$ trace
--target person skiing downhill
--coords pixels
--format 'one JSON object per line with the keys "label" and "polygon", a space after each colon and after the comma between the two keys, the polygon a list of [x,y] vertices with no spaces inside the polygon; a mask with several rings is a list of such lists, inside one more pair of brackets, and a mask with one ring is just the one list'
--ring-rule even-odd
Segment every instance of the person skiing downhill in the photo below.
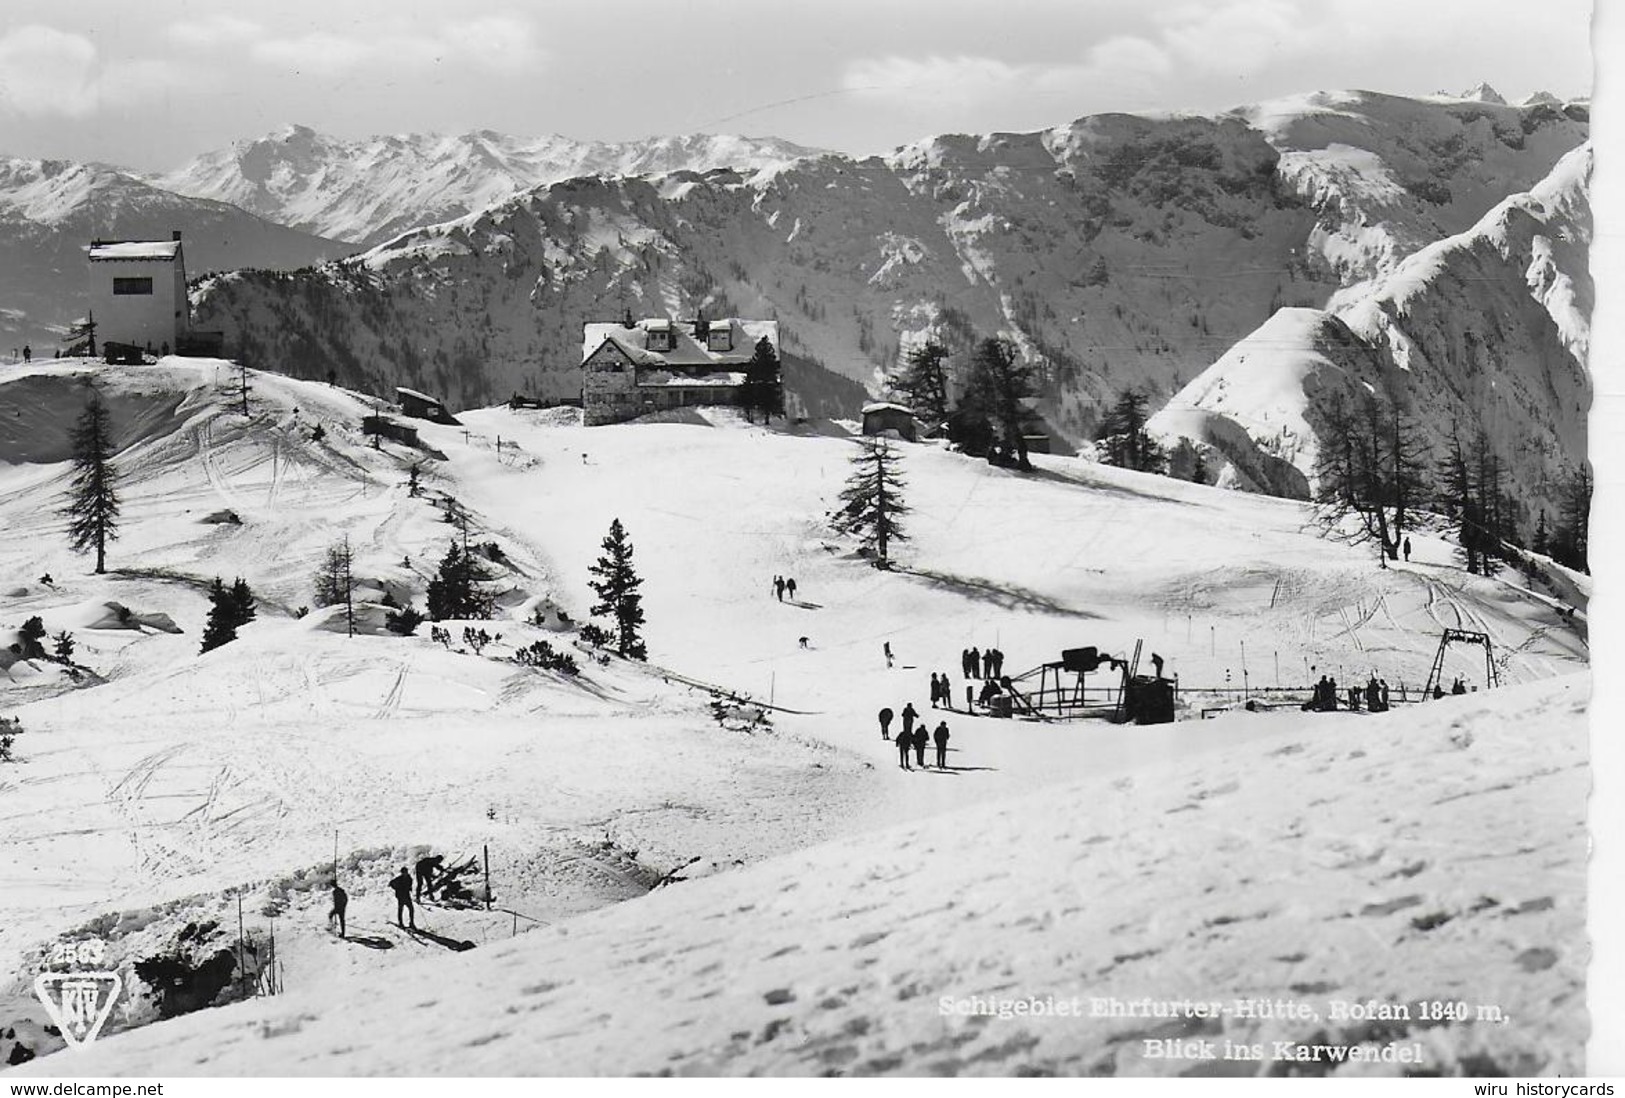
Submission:
{"label": "person skiing downhill", "polygon": [[889,740],[889,726],[894,715],[893,710],[889,707],[884,707],[879,711],[878,716],[883,740]]}
{"label": "person skiing downhill", "polygon": [[412,895],[413,882],[408,867],[402,866],[398,875],[389,882],[389,887],[394,891],[397,901],[397,923],[403,929],[408,929],[408,923],[402,921],[403,914],[410,922],[410,929],[415,930],[415,912]]}

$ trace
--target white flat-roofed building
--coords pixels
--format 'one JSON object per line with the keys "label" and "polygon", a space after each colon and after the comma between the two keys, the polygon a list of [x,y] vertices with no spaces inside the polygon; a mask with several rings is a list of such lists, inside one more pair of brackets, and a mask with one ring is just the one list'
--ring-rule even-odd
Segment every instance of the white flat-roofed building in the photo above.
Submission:
{"label": "white flat-roofed building", "polygon": [[88,250],[90,285],[90,310],[95,319],[97,339],[103,344],[117,342],[161,352],[166,348],[174,352],[191,326],[181,236],[177,230],[170,241],[93,241]]}

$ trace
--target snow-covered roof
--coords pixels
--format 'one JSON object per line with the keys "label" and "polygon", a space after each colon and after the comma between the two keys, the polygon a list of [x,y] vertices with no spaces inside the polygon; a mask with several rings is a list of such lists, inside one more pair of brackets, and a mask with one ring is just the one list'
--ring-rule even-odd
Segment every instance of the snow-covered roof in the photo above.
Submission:
{"label": "snow-covered roof", "polygon": [[173,260],[179,253],[181,245],[179,241],[127,241],[94,243],[89,250],[89,259],[94,260]]}
{"label": "snow-covered roof", "polygon": [[871,402],[864,405],[860,411],[864,415],[886,411],[896,411],[910,416],[914,414],[912,409],[906,406],[892,402]]}
{"label": "snow-covered roof", "polygon": [[412,397],[431,404],[439,405],[443,403],[439,399],[409,388],[397,386],[396,389],[397,396],[405,396]]}
{"label": "snow-covered roof", "polygon": [[[712,350],[707,347],[708,339],[696,339],[693,323],[675,323],[662,319],[646,320],[629,327],[617,322],[585,324],[583,334],[582,361],[586,360],[609,341],[635,363],[645,366],[695,367],[742,365],[749,362],[759,339],[766,337],[776,353],[780,350],[778,321],[719,318],[708,322],[710,332],[725,327],[731,331],[731,347],[728,351]],[[667,351],[655,351],[648,348],[649,332],[669,329],[673,349]]]}

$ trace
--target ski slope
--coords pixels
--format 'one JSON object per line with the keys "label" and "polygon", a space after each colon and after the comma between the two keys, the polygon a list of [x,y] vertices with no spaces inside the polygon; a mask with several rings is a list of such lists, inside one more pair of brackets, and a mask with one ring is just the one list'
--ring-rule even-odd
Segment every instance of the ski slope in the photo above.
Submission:
{"label": "ski slope", "polygon": [[[289,991],[342,1002],[359,984],[438,948],[390,928],[385,879],[423,847],[463,859],[489,846],[498,905],[520,914],[427,908],[420,926],[487,949],[519,929],[642,917],[617,904],[670,872],[731,882],[826,840],[884,854],[909,835],[952,835],[960,812],[1052,819],[1058,811],[1021,808],[1078,781],[1123,792],[1169,766],[1256,771],[1264,785],[1298,788],[1297,762],[1266,753],[1288,733],[1325,750],[1423,718],[1241,714],[1201,722],[1199,709],[1239,707],[1241,689],[1378,675],[1414,694],[1445,625],[1490,632],[1506,683],[1529,684],[1585,670],[1584,614],[1565,622],[1551,597],[1461,573],[1443,542],[1417,534],[1410,564],[1378,571],[1369,552],[1316,537],[1300,505],[1043,456],[1026,478],[928,445],[904,447],[910,517],[896,572],[874,571],[827,527],[853,445],[840,429],[763,430],[721,413],[680,422],[583,429],[568,412],[470,411],[461,427],[418,424],[426,450],[367,445],[356,428],[371,403],[340,389],[249,371],[251,417],[240,416],[230,364],[167,359],[154,368],[92,368],[123,433],[124,523],[102,578],[67,550],[56,501],[65,480],[61,437],[83,400],[80,365],[52,363],[0,374],[0,631],[39,613],[50,630],[73,629],[90,676],[76,686],[54,664],[13,660],[0,673],[0,710],[23,720],[19,765],[0,768],[0,1012],[37,1037],[25,981],[54,937],[93,923],[121,965],[166,947],[187,922],[233,919],[238,887],[257,926],[274,917]],[[1014,722],[929,709],[927,676],[956,670],[962,648],[1000,646],[1015,674],[1081,644],[1126,655],[1140,639],[1181,679],[1190,719],[1156,728]],[[367,594],[417,602],[455,530],[442,517],[447,496],[469,513],[471,544],[498,543],[499,634],[484,656],[381,632],[373,606],[352,638],[327,610],[298,618],[325,547],[348,535]],[[587,570],[613,517],[626,523],[644,584],[650,666],[588,662],[575,681],[497,659],[550,632],[522,623],[538,603],[588,618]],[[907,702],[953,730],[949,771],[901,773],[874,715]],[[208,582],[244,575],[260,598],[260,614],[235,643],[198,657]],[[357,931],[373,948],[329,936],[322,898],[336,851]],[[719,721],[690,678],[777,705],[766,725],[739,706]],[[121,628],[107,602],[182,631]],[[1452,653],[1446,674],[1482,675],[1482,653]],[[1557,873],[1549,890],[1577,905],[1579,882]],[[774,574],[797,578],[797,601],[773,598]],[[1127,893],[1104,908],[1119,922],[1141,910]],[[150,1020],[151,1004],[134,1002],[113,1029]],[[1188,906],[1189,875],[1174,875],[1170,903]],[[407,495],[407,469],[421,464],[424,496]],[[1113,811],[1142,811],[1126,792]]]}

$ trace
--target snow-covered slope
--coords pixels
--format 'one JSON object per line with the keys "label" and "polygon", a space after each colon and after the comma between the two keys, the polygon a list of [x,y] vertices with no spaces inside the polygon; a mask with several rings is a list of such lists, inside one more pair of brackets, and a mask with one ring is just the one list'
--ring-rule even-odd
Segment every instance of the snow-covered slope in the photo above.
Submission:
{"label": "snow-covered slope", "polygon": [[174,192],[228,202],[273,221],[322,236],[371,245],[422,225],[450,220],[493,205],[521,191],[567,178],[591,175],[633,175],[728,166],[747,169],[786,163],[817,152],[779,139],[696,134],[615,143],[579,141],[557,135],[529,139],[485,130],[458,135],[410,134],[343,140],[298,125],[201,155],[177,170],[152,177],[154,183]]}
{"label": "snow-covered slope", "polygon": [[349,254],[354,248],[264,220],[222,202],[176,195],[108,166],[0,156],[0,331],[14,346],[29,340],[48,355],[68,322],[85,314],[88,279],[84,251],[93,238],[169,239],[172,229],[184,232],[189,275],[248,266],[278,269],[301,267]]}
{"label": "snow-covered slope", "polygon": [[[1327,397],[1364,390],[1404,403],[1437,454],[1453,426],[1486,432],[1512,481],[1527,526],[1542,506],[1552,513],[1563,482],[1586,456],[1586,418],[1590,405],[1589,336],[1593,294],[1587,259],[1592,232],[1588,197],[1592,155],[1589,144],[1568,154],[1530,191],[1503,199],[1467,230],[1419,249],[1382,277],[1341,292],[1328,310],[1289,310],[1277,314],[1188,385],[1151,422],[1156,431],[1212,444],[1230,461],[1236,482],[1273,491],[1289,483],[1301,497],[1314,473],[1316,424]],[[1302,479],[1267,472],[1282,461],[1292,464]]]}
{"label": "snow-covered slope", "polygon": [[907,349],[934,335],[962,353],[976,334],[1007,334],[1040,369],[1046,417],[1074,444],[1092,439],[1104,407],[1131,385],[1151,390],[1154,405],[1181,388],[1282,307],[1325,308],[1339,293],[1391,272],[1413,250],[1468,229],[1507,196],[1530,190],[1588,133],[1582,108],[1416,99],[1355,92],[1305,96],[1207,117],[1092,116],[1036,134],[940,135],[866,161],[827,155],[768,168],[563,181],[456,220],[407,233],[346,264],[288,278],[247,273],[211,282],[199,295],[200,312],[262,361],[283,361],[305,376],[338,375],[371,388],[405,382],[469,406],[503,398],[516,391],[558,396],[579,392],[579,324],[632,312],[690,317],[697,311],[777,317],[786,350],[874,387]]}
{"label": "snow-covered slope", "polygon": [[[293,993],[104,1039],[72,1064],[83,1075],[597,1074],[726,1075],[1154,1075],[1583,1074],[1586,832],[1585,678],[1575,677],[1361,722],[1295,714],[1261,718],[1267,734],[1241,747],[931,818],[775,859],[757,867],[671,889],[484,950],[366,976],[342,989]],[[1109,1009],[1148,999],[1218,1003],[1217,1017],[1109,1017]],[[1017,1000],[1076,1003],[1080,1017],[996,1015]],[[1297,1019],[1247,1017],[1238,1003],[1285,1000],[1311,1012]],[[1423,1002],[1467,1002],[1469,1017],[1444,1024],[1421,1016]],[[1404,1019],[1350,1018],[1349,1005],[1404,1004]],[[1384,1049],[1403,1052],[1410,1063],[1360,1061]],[[1346,1063],[1310,1059],[1314,1045],[1331,1046]],[[1257,1059],[1226,1057],[1235,1046],[1259,1046]],[[1177,1042],[1185,1056],[1148,1054]],[[50,1061],[19,1074],[53,1073]]]}
{"label": "snow-covered slope", "polygon": [[[1331,672],[1342,682],[1381,674],[1399,699],[1415,697],[1443,625],[1486,631],[1506,682],[1528,684],[1585,668],[1584,612],[1566,619],[1550,594],[1462,574],[1448,546],[1418,533],[1411,563],[1377,571],[1366,552],[1314,538],[1298,504],[1037,455],[1038,475],[1020,476],[933,446],[905,447],[911,515],[897,571],[877,572],[831,535],[824,517],[834,506],[854,445],[836,423],[798,434],[749,427],[731,417],[583,429],[570,413],[465,412],[462,427],[419,423],[425,447],[371,449],[356,427],[371,402],[344,390],[252,370],[249,418],[240,415],[228,364],[167,359],[156,368],[88,368],[68,362],[0,373],[0,398],[28,414],[0,421],[0,631],[36,615],[79,642],[77,683],[50,661],[7,661],[0,708],[23,721],[18,763],[0,766],[0,1028],[42,1042],[27,984],[50,943],[65,934],[106,939],[116,965],[180,948],[210,922],[233,921],[241,887],[253,932],[274,918],[289,990],[353,1004],[366,973],[399,967],[449,941],[483,949],[532,924],[503,912],[429,906],[419,921],[443,941],[395,932],[382,882],[429,846],[464,857],[489,844],[498,906],[552,923],[648,890],[666,872],[696,877],[842,838],[941,880],[956,818],[987,803],[991,844],[1048,786],[1088,781],[1089,831],[1053,825],[1076,817],[1079,794],[1056,793],[1034,823],[1035,851],[1075,843],[1114,860],[1157,856],[1199,810],[1170,812],[1200,766],[1213,781],[1202,809],[1233,805],[1240,831],[1291,832],[1293,801],[1261,791],[1318,789],[1305,774],[1359,735],[1397,859],[1454,789],[1426,783],[1510,780],[1527,755],[1496,747],[1480,754],[1445,749],[1442,725],[1474,705],[1521,713],[1517,694],[1442,703],[1438,718],[1240,713],[1203,722],[1202,708],[1240,709],[1239,689],[1298,685]],[[926,676],[951,670],[964,647],[999,645],[1018,674],[1069,647],[1092,645],[1127,656],[1137,640],[1168,660],[1189,719],[1156,728],[1004,721],[926,704]],[[611,518],[631,532],[652,666],[606,665],[559,677],[510,662],[516,646],[545,638],[569,648],[564,634],[524,624],[537,604],[585,619],[593,597],[585,586]],[[469,543],[495,542],[500,635],[484,652],[382,633],[376,601],[385,593],[421,605],[433,564],[446,551],[446,500],[470,515]],[[55,508],[66,475],[60,438],[83,401],[82,373],[108,397],[118,427],[125,516],[105,577],[68,552]],[[1552,975],[1567,980],[1568,919],[1580,902],[1564,863],[1442,860],[1413,918],[1470,905],[1461,865],[1540,892],[1490,895],[1504,906],[1554,896],[1550,937],[1519,949],[1562,949]],[[332,610],[296,617],[326,546],[346,534],[363,578],[362,636],[346,637]],[[874,713],[908,702],[952,728],[952,770],[901,773]],[[1178,871],[1156,875],[1160,909],[1217,921],[1256,911],[1254,882]],[[197,656],[207,587],[214,576],[247,578],[261,601],[259,618],[223,649]],[[1361,886],[1375,905],[1414,893],[1326,878],[1328,899],[1290,899],[1275,881],[1280,927],[1315,925]],[[334,941],[321,902],[336,840],[358,941]],[[1149,892],[1083,893],[1087,918],[1143,924]],[[1382,745],[1419,735],[1464,769],[1406,768]],[[1039,860],[1005,868],[1000,888],[1036,898],[1056,885]],[[770,724],[750,704],[715,713],[686,679],[771,701]],[[752,947],[705,977],[738,983],[760,969]],[[1151,848],[1084,841],[1157,821]],[[1368,958],[1347,961],[1350,996],[1410,993],[1356,978]],[[1482,654],[1451,652],[1446,674],[1482,676]],[[1499,801],[1507,827],[1532,821],[1518,791]],[[151,999],[134,999],[114,1029],[149,1021]],[[775,574],[795,576],[798,599],[780,603],[770,592]],[[745,877],[733,906],[770,904]],[[1237,770],[1250,791],[1231,801],[1217,792]],[[906,1053],[893,1070],[928,1070],[925,1051]],[[1148,933],[1184,935],[1183,923],[1153,919]],[[868,865],[848,848],[807,856]],[[408,494],[407,470],[419,464],[426,494]],[[964,847],[968,873],[994,848]],[[1012,972],[1043,956],[1012,948]],[[1553,794],[1540,803],[1566,812],[1580,802]],[[1475,854],[1505,854],[1487,830]],[[1058,953],[1076,952],[1069,934],[1052,940]]]}

